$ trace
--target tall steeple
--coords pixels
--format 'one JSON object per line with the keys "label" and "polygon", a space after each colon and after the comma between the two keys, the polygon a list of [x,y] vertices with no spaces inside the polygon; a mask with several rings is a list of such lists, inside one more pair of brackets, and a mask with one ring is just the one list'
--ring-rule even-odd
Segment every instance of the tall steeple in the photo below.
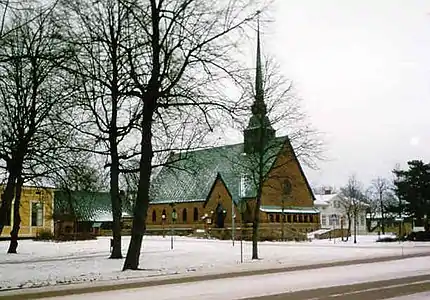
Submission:
{"label": "tall steeple", "polygon": [[264,104],[263,79],[261,61],[260,37],[260,35],[259,20],[258,19],[257,28],[257,43],[256,64],[256,68],[255,89],[255,97],[256,102],[258,102]]}
{"label": "tall steeple", "polygon": [[256,63],[255,93],[254,101],[251,107],[252,114],[247,127],[244,131],[244,153],[255,153],[263,150],[267,142],[275,137],[275,131],[272,127],[269,119],[267,116],[267,108],[264,100],[263,77],[261,57],[259,18],[257,21],[257,40]]}

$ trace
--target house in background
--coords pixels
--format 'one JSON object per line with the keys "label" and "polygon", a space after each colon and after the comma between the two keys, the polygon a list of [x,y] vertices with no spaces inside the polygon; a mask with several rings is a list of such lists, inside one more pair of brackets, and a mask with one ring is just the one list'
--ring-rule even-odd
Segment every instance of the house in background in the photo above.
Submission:
{"label": "house in background", "polygon": [[[23,186],[22,189],[20,203],[20,215],[21,219],[19,237],[35,237],[39,231],[50,231],[53,235],[54,231],[53,211],[54,203],[54,192],[53,188],[45,187],[27,186]],[[14,201],[13,201],[10,214],[6,220],[6,225],[3,230],[1,236],[3,238],[8,238],[14,222],[13,209]],[[0,186],[0,194],[2,194],[4,190],[5,186]]]}
{"label": "house in background", "polygon": [[[354,202],[339,193],[332,193],[332,190],[326,189],[323,194],[315,194],[314,206],[320,213],[320,221],[321,229],[348,229],[348,218],[351,217],[351,234],[354,234],[354,213],[352,212],[354,209]],[[357,234],[365,234],[368,232],[366,222],[366,212],[368,205],[362,202],[357,202]]]}
{"label": "house in background", "polygon": [[[113,217],[112,212],[110,194],[107,192],[70,191],[69,191],[57,190],[55,193],[55,236],[76,234],[111,235]],[[123,212],[121,217],[125,218],[129,217],[128,212]]]}

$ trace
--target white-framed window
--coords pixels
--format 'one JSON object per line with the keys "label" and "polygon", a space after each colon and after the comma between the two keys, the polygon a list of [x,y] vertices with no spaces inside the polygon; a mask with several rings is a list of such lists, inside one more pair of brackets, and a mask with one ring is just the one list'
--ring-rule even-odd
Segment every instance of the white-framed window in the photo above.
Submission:
{"label": "white-framed window", "polygon": [[335,200],[333,203],[334,208],[340,208],[340,204],[339,201]]}
{"label": "white-framed window", "polygon": [[323,226],[326,226],[327,222],[327,216],[323,214],[321,216],[321,222]]}
{"label": "white-framed window", "polygon": [[242,175],[241,177],[240,184],[240,193],[241,197],[245,197],[251,186],[251,179],[250,177],[246,175]]}
{"label": "white-framed window", "polygon": [[34,201],[32,202],[31,203],[31,226],[36,227],[44,226],[43,225],[43,203]]}

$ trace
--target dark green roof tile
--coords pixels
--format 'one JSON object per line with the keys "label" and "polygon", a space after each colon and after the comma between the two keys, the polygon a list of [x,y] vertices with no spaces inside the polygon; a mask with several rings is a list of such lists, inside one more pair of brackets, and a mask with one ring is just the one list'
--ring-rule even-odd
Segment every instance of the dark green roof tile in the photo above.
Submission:
{"label": "dark green roof tile", "polygon": [[[216,147],[183,153],[178,153],[171,155],[167,166],[163,167],[151,183],[150,200],[152,204],[160,203],[179,202],[205,201],[218,174],[220,174],[233,198],[236,203],[239,201],[239,193],[240,179],[242,175],[252,177],[251,168],[249,166],[251,159],[247,158],[243,155],[243,144],[236,144],[219,147]],[[268,151],[265,154],[265,161],[264,172],[269,171],[279,152],[286,140],[286,137],[281,137],[274,140]],[[255,197],[255,187],[251,179],[251,188],[244,197]]]}

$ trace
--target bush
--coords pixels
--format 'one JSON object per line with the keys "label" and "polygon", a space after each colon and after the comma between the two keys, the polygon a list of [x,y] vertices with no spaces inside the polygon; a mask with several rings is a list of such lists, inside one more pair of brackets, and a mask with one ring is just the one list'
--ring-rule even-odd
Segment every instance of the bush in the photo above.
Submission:
{"label": "bush", "polygon": [[380,238],[375,242],[396,242],[400,240],[396,237],[382,237],[384,238]]}
{"label": "bush", "polygon": [[50,230],[46,229],[43,229],[38,231],[34,240],[49,241],[53,240],[54,239],[54,235],[53,234]]}
{"label": "bush", "polygon": [[417,232],[413,232],[409,234],[406,238],[407,240],[412,241],[430,241],[430,232],[423,231],[419,231]]}
{"label": "bush", "polygon": [[78,232],[80,233],[61,234],[56,238],[56,241],[70,241],[89,240],[95,240],[96,238],[97,237],[93,234],[88,232]]}

